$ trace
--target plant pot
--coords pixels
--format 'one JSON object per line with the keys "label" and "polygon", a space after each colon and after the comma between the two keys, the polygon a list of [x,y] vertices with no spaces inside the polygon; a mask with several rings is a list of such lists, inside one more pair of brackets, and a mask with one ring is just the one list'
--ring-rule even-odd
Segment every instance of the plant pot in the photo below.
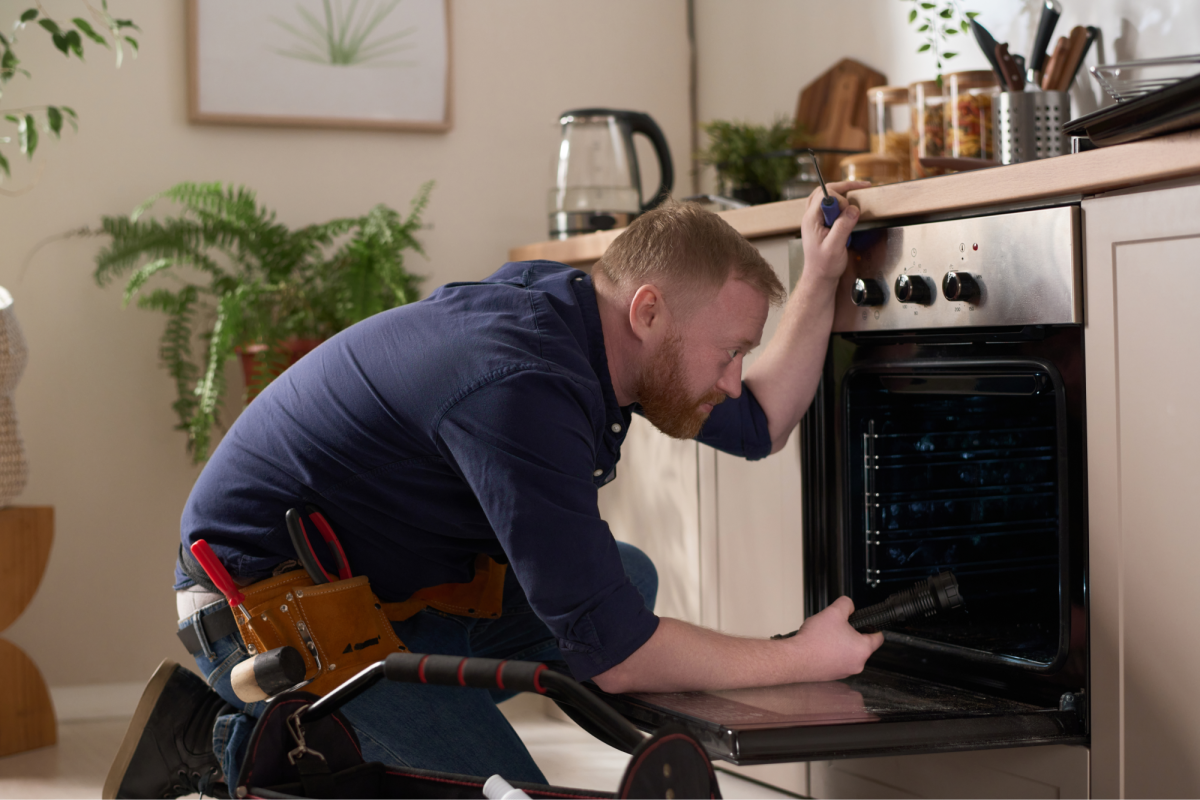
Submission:
{"label": "plant pot", "polygon": [[731,194],[734,198],[753,205],[765,204],[773,201],[772,193],[767,188],[757,185],[744,185],[733,189]]}
{"label": "plant pot", "polygon": [[323,339],[296,338],[285,340],[280,346],[285,356],[284,366],[257,363],[255,356],[267,349],[267,345],[259,343],[240,346],[236,349],[240,358],[246,387],[246,401],[247,405],[264,388],[287,368],[294,364],[301,358],[322,343]]}

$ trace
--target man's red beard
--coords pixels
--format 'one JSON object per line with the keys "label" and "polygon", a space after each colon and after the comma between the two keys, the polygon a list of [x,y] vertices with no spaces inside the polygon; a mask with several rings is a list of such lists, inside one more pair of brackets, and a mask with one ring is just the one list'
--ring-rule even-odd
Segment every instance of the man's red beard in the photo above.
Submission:
{"label": "man's red beard", "polygon": [[635,387],[643,415],[662,432],[676,439],[693,439],[699,432],[710,415],[699,408],[703,404],[718,405],[727,395],[715,389],[698,397],[688,396],[683,363],[683,338],[677,333],[671,333],[645,366]]}

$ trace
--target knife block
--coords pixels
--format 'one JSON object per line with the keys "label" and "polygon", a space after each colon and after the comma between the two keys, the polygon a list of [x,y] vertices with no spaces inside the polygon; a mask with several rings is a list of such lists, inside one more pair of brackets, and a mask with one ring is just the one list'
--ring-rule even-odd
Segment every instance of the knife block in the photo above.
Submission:
{"label": "knife block", "polygon": [[[26,609],[35,595],[46,568],[53,539],[54,507],[11,506],[0,509],[0,633],[6,630]],[[17,646],[0,637],[0,757],[57,743],[55,713],[46,684],[35,663]]]}

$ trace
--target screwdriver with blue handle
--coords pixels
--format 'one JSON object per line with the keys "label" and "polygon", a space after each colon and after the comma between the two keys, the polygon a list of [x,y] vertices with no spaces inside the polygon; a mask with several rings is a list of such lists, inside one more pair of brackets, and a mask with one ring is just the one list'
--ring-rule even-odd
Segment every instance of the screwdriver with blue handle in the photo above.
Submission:
{"label": "screwdriver with blue handle", "polygon": [[[810,147],[809,151],[824,196],[820,205],[826,227],[831,227],[840,215],[841,209],[836,198],[829,195],[821,173],[815,152]],[[851,237],[847,237],[846,247],[850,247]]]}

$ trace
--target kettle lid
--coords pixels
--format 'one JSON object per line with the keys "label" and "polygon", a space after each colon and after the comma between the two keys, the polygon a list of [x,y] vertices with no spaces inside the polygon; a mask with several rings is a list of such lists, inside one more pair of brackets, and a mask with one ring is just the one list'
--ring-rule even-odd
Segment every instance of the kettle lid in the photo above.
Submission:
{"label": "kettle lid", "polygon": [[634,116],[642,116],[641,112],[603,108],[582,108],[563,112],[560,116],[560,122],[565,123],[577,119],[595,118],[614,117],[620,119],[628,119]]}

